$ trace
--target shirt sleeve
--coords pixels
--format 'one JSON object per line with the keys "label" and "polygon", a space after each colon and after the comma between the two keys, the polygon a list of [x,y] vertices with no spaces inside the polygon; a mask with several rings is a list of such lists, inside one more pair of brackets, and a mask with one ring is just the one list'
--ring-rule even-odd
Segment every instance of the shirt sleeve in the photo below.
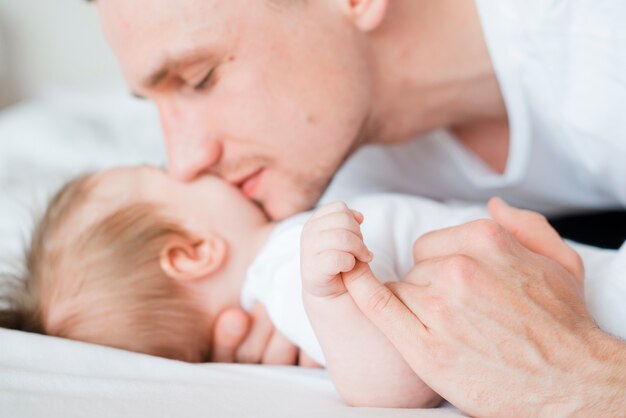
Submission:
{"label": "shirt sleeve", "polygon": [[574,243],[570,243],[583,259],[586,271],[585,276],[585,298],[589,311],[599,327],[606,332],[622,339],[626,339],[626,243],[618,250],[605,250]]}

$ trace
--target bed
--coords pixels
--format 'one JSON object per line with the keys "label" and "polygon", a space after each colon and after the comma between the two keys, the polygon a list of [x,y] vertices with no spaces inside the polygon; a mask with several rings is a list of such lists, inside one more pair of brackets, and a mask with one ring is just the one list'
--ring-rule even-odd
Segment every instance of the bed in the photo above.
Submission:
{"label": "bed", "polygon": [[[434,410],[396,410],[351,408],[344,405],[336,393],[325,371],[299,368],[217,364],[194,365],[88,344],[16,331],[0,329],[0,415],[14,418],[44,416],[48,418],[89,417],[189,416],[199,414],[220,417],[321,417],[453,417],[462,415],[450,405]],[[123,164],[163,164],[165,160],[161,136],[154,109],[149,105],[129,98],[127,92],[119,91],[96,96],[81,94],[51,94],[0,112],[0,272],[19,273],[22,250],[35,219],[54,190],[66,179],[81,172]]]}
{"label": "bed", "polygon": [[[402,410],[350,408],[344,405],[336,393],[325,371],[298,368],[217,364],[194,365],[46,336],[0,329],[0,416],[19,418],[44,416],[48,418],[124,416],[189,416],[193,414],[210,414],[217,417],[381,417],[446,417],[463,416],[449,404],[434,410]],[[79,173],[113,166],[145,163],[163,165],[165,158],[161,134],[154,108],[150,104],[131,99],[126,91],[121,90],[95,95],[63,93],[50,94],[0,112],[0,273],[18,273],[24,244],[27,240],[34,220],[41,211],[45,202],[63,181]],[[626,338],[626,245],[617,252],[577,246],[585,260],[588,274],[585,288],[587,303],[597,323],[605,330],[617,336]],[[410,178],[410,173],[394,173],[399,158],[408,158],[414,161],[427,155],[426,148],[441,140],[435,137],[420,140],[418,145],[364,149],[348,162],[335,179],[324,198],[326,202],[356,194],[386,190],[391,178]],[[396,184],[393,189],[398,191],[411,185]]]}

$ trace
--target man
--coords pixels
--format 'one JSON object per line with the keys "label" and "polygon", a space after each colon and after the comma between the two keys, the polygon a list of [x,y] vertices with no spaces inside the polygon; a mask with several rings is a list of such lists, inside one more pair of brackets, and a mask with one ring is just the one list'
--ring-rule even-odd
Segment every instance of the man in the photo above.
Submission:
{"label": "man", "polygon": [[[626,205],[626,176],[620,117],[626,101],[624,47],[626,6],[617,0],[592,1],[386,0],[133,0],[97,0],[104,30],[135,95],[153,100],[158,107],[167,143],[169,173],[184,182],[208,172],[222,176],[263,207],[276,220],[313,206],[345,159],[361,145],[402,143],[433,130],[447,128],[423,140],[427,152],[409,168],[412,190],[432,196],[482,199],[497,194],[516,204],[548,213]],[[382,295],[384,303],[362,304],[363,310],[388,334],[423,379],[461,408],[479,415],[572,411],[577,392],[556,371],[573,360],[562,356],[561,341],[572,341],[580,353],[592,353],[597,362],[577,358],[590,372],[618,366],[621,347],[604,334],[599,347],[593,339],[579,339],[575,330],[592,327],[579,290],[581,261],[560,241],[542,240],[553,231],[531,217],[532,235],[515,227],[515,219],[528,226],[527,216],[506,210],[496,211],[499,223],[485,222],[436,233],[415,243],[416,270],[406,280],[429,289],[440,310],[437,325],[444,330],[425,348],[421,341],[406,341],[386,328],[391,297],[371,282],[350,278],[351,283],[369,283],[369,287],[355,288],[353,296],[362,302]],[[216,359],[229,359],[236,355],[240,360],[274,362],[296,354],[280,337],[270,339],[271,327],[258,319],[238,351],[234,350],[247,330],[247,317],[236,311],[225,313],[218,329]],[[538,318],[560,318],[572,326],[562,328],[547,320],[544,332],[515,340],[522,350],[463,357],[472,368],[459,361],[450,364],[444,385],[437,376],[445,364],[415,362],[407,347],[418,345],[425,362],[439,350],[456,354],[481,352],[477,338],[464,339],[463,349],[453,337],[461,332],[455,318],[469,316],[486,327],[483,337],[494,345],[516,334],[510,329],[529,329]],[[518,352],[546,356],[546,385],[528,385],[533,366],[519,361]],[[423,280],[425,265],[433,280],[453,276],[461,294]],[[471,302],[489,288],[490,302],[501,310],[481,310]],[[492,324],[490,316],[505,310],[520,321]],[[602,376],[611,393],[625,390],[619,378]],[[598,383],[592,372],[579,378],[576,389]],[[233,341],[226,341],[228,324],[233,328]],[[502,393],[502,375],[506,375],[507,391]],[[585,405],[606,399],[589,397]],[[394,312],[406,319],[406,312],[395,308]]]}

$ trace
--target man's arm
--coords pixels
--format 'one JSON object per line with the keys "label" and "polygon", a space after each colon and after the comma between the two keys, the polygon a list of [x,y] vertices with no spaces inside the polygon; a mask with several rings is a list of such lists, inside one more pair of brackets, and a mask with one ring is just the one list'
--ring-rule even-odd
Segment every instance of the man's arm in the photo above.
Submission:
{"label": "man's arm", "polygon": [[383,286],[375,279],[364,263],[344,276],[344,283],[361,310],[389,338],[419,376],[445,398],[467,413],[479,416],[555,416],[588,415],[620,416],[626,408],[626,344],[599,331],[587,311],[582,294],[582,266],[578,257],[538,215],[509,208],[497,201],[489,206],[494,219],[512,231],[515,236],[493,221],[479,221],[429,234],[417,241],[414,249],[416,266],[403,283],[394,283]]}

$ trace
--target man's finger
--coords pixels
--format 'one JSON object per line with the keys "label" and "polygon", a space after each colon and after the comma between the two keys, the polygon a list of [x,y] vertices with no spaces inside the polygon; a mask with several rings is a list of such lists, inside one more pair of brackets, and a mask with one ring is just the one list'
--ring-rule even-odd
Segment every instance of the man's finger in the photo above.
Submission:
{"label": "man's finger", "polygon": [[488,209],[494,220],[500,224],[514,236],[527,249],[555,261],[576,277],[582,280],[584,276],[584,269],[582,261],[578,254],[564,242],[557,232],[551,227],[546,218],[536,212],[514,208],[506,204],[501,198],[492,198],[488,205]]}
{"label": "man's finger", "polygon": [[393,292],[377,280],[373,274],[368,264],[359,261],[351,272],[341,274],[346,287],[359,308],[375,326],[379,328],[404,356],[408,360],[415,355],[419,345],[418,339],[427,332],[423,324],[413,312],[395,296]]}
{"label": "man's finger", "polygon": [[219,315],[215,322],[213,332],[213,347],[211,355],[211,362],[217,362],[230,363],[235,362],[237,349],[247,335],[250,324],[250,320],[247,314],[239,308],[232,308],[224,311]]}
{"label": "man's finger", "polygon": [[299,349],[279,332],[275,331],[273,334],[268,343],[262,359],[262,364],[273,365],[295,365],[298,360]]}
{"label": "man's finger", "polygon": [[416,317],[425,329],[430,329],[433,325],[433,313],[440,313],[438,312],[429,312],[429,308],[433,306],[432,301],[437,299],[429,292],[425,289],[431,289],[431,287],[417,286],[412,284],[401,282],[391,282],[384,284],[406,308]]}
{"label": "man's finger", "polygon": [[299,356],[298,362],[299,366],[307,368],[321,368],[323,367],[319,364],[312,358],[302,351],[300,351]]}
{"label": "man's finger", "polygon": [[250,331],[236,353],[236,361],[240,363],[257,364],[261,362],[268,343],[274,331],[273,325],[263,305],[257,303],[250,312],[251,322]]}
{"label": "man's finger", "polygon": [[454,226],[433,231],[423,235],[414,242],[413,249],[413,257],[416,264],[422,261],[435,258],[441,258],[456,254],[461,254],[472,255],[471,253],[477,251],[485,251],[489,252],[493,249],[508,245],[513,241],[510,235],[503,226],[490,219],[479,219],[465,224]]}

